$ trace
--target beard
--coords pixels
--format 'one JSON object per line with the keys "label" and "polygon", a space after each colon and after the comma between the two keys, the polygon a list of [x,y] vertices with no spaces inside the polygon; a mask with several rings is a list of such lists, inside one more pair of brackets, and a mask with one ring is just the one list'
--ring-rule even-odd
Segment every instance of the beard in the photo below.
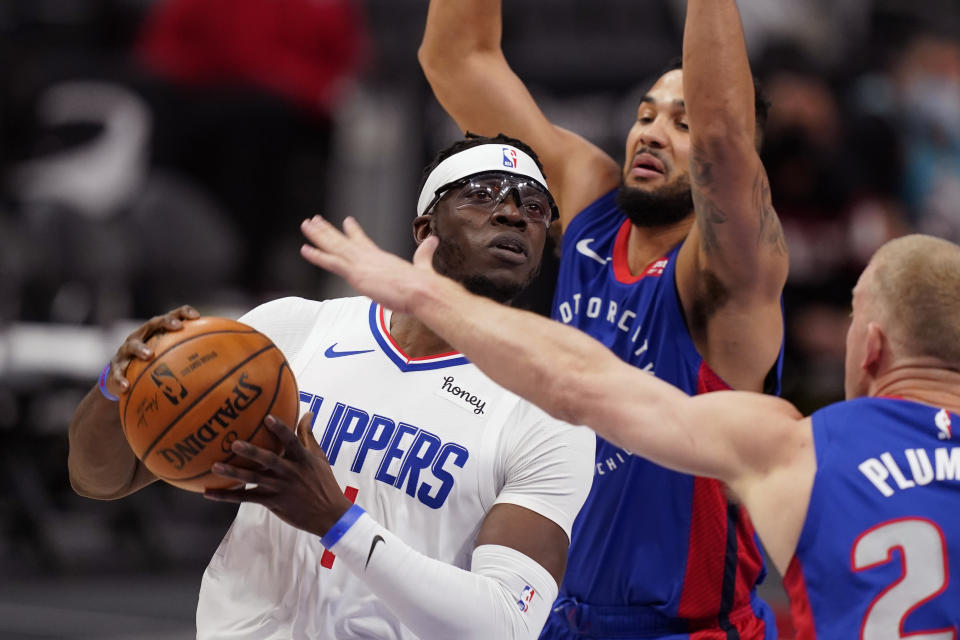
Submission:
{"label": "beard", "polygon": [[533,269],[524,281],[497,279],[492,278],[483,273],[471,272],[466,265],[466,257],[462,247],[449,240],[445,240],[442,235],[437,233],[441,240],[433,257],[432,264],[435,271],[460,283],[473,294],[488,298],[503,304],[507,304],[513,301],[522,291],[526,289],[539,273],[540,265]]}
{"label": "beard", "polygon": [[674,225],[690,215],[694,208],[689,176],[683,176],[674,183],[661,186],[651,191],[626,186],[622,175],[620,187],[616,196],[616,204],[626,215],[633,225],[648,228]]}

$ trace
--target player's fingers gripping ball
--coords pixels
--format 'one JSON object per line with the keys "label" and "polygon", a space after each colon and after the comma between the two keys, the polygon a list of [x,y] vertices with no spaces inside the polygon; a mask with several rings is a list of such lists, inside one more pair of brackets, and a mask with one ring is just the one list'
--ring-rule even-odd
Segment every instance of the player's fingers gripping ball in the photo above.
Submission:
{"label": "player's fingers gripping ball", "polygon": [[288,425],[296,424],[299,402],[295,378],[282,352],[264,335],[244,324],[224,318],[207,317],[183,323],[183,329],[155,335],[146,343],[156,356],[149,361],[133,360],[125,371],[131,387],[118,404],[124,434],[134,453],[152,473],[168,483],[190,491],[234,487],[237,481],[212,474],[211,467],[215,461],[246,467],[250,463],[231,452],[230,444],[237,438],[276,452],[280,449],[277,439],[262,423],[269,413]]}

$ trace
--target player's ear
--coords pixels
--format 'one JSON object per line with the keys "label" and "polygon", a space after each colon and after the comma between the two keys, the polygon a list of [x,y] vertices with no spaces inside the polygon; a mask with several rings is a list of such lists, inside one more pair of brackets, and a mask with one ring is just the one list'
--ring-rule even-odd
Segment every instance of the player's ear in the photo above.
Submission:
{"label": "player's ear", "polygon": [[413,233],[416,244],[419,245],[428,237],[433,233],[433,216],[429,212],[414,219],[413,224]]}
{"label": "player's ear", "polygon": [[[889,349],[889,342],[884,330],[877,324],[872,322],[868,324],[866,334],[864,339],[866,342],[864,352],[864,358],[861,365],[864,370],[875,376],[878,372],[879,367],[884,358],[884,351]],[[886,354],[888,358],[890,354]]]}

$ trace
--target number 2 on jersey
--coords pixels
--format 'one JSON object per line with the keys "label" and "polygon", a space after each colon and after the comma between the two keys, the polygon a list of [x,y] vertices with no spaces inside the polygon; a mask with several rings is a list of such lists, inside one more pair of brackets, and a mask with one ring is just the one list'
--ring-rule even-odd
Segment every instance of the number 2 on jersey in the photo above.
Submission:
{"label": "number 2 on jersey", "polygon": [[951,628],[911,632],[905,635],[902,630],[907,616],[920,606],[942,593],[946,587],[948,573],[945,541],[942,532],[932,521],[919,518],[904,518],[885,522],[864,532],[854,543],[851,559],[853,571],[863,571],[892,561],[894,550],[899,549],[902,572],[901,578],[884,589],[871,604],[861,625],[860,640],[898,640],[907,637],[911,640],[956,640],[956,632]]}

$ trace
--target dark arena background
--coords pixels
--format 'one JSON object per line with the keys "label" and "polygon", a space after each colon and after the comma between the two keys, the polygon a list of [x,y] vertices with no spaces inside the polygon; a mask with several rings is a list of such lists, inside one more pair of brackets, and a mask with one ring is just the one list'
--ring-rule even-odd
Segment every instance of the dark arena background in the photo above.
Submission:
{"label": "dark arena background", "polygon": [[[357,216],[378,243],[402,255],[413,251],[411,224],[421,168],[459,133],[434,100],[415,60],[427,10],[427,0],[288,0],[279,15],[274,0],[3,0],[0,4],[0,590],[0,638],[181,640],[193,637],[193,614],[202,571],[236,509],[158,483],[124,501],[100,502],[75,496],[66,477],[67,427],[73,410],[126,335],[148,317],[188,302],[205,314],[236,317],[259,302],[286,294],[322,298],[351,294],[344,283],[313,268],[298,257],[300,219],[318,212],[338,222],[347,214]],[[774,104],[762,152],[791,253],[791,275],[785,295],[787,326],[784,395],[806,412],[839,398],[849,291],[866,258],[886,239],[915,230],[960,240],[960,5],[950,0],[739,0],[752,64]],[[682,0],[512,0],[505,2],[503,44],[507,57],[551,119],[597,143],[618,158],[642,90],[680,49]],[[548,311],[556,259],[551,257],[523,305],[540,312]],[[782,610],[783,638],[792,634],[778,575],[771,572],[763,593]]]}

